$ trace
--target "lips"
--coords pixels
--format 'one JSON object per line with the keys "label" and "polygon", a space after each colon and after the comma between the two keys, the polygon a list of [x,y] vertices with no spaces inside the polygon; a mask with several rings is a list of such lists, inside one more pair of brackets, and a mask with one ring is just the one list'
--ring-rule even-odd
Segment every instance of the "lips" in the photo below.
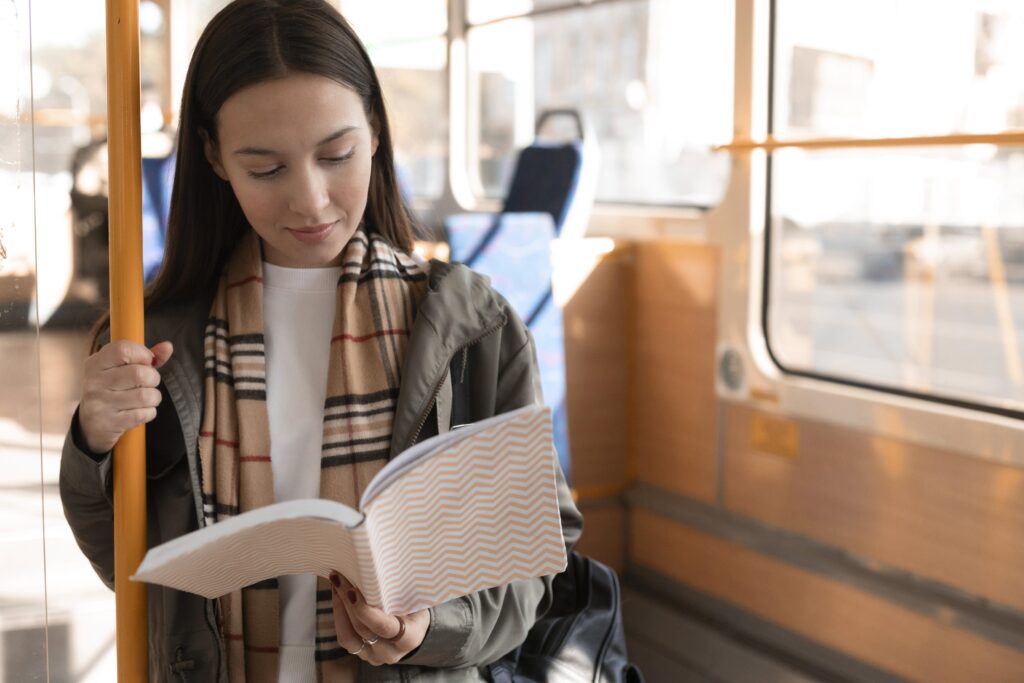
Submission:
{"label": "lips", "polygon": [[311,234],[320,232],[334,225],[334,222],[326,223],[318,225],[299,228],[288,228],[288,230],[295,232]]}
{"label": "lips", "polygon": [[299,228],[285,228],[294,237],[302,242],[313,243],[322,241],[330,235],[337,221],[318,225]]}

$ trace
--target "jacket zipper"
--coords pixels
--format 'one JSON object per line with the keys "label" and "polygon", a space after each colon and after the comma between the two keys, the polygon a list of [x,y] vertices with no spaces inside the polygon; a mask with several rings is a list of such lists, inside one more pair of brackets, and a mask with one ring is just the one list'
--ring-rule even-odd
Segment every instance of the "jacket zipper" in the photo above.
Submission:
{"label": "jacket zipper", "polygon": [[[434,390],[430,399],[421,415],[412,437],[403,447],[402,451],[415,444],[440,393],[444,378],[444,373],[435,384]],[[498,330],[506,324],[507,320],[503,315],[499,321],[468,342],[457,348],[447,359],[445,364],[446,372],[450,372],[450,366],[453,359],[461,352],[467,352],[469,348],[475,345]],[[463,376],[466,369],[463,368]]]}

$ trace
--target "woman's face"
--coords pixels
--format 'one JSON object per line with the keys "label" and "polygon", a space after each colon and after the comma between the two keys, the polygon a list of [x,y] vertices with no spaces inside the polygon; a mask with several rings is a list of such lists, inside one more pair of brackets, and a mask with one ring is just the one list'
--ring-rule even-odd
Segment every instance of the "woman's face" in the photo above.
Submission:
{"label": "woman's face", "polygon": [[218,145],[207,142],[205,152],[216,173],[230,184],[250,225],[263,240],[265,261],[284,267],[324,267],[340,264],[342,251],[362,220],[367,201],[372,159],[377,147],[377,136],[364,112],[361,98],[352,90],[327,77],[296,72],[284,78],[263,82],[241,89],[226,100],[217,115]]}

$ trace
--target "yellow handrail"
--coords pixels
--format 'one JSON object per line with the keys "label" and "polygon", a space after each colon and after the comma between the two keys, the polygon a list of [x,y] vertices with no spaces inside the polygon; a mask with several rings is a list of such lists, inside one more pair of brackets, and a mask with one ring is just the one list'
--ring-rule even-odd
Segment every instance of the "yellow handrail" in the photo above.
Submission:
{"label": "yellow handrail", "polygon": [[[140,84],[138,0],[106,0],[109,190],[109,224],[111,339],[144,343],[142,285]],[[143,558],[146,548],[145,429],[138,427],[126,433],[114,448],[114,530],[117,662],[119,683],[135,683],[148,680],[146,585],[129,581]]]}
{"label": "yellow handrail", "polygon": [[730,143],[713,147],[713,151],[746,152],[761,149],[769,152],[783,148],[816,149],[909,147],[936,146],[957,146],[973,144],[1012,145],[1024,145],[1024,131],[1007,131],[1007,132],[988,134],[962,134],[927,136],[872,138],[845,138],[831,137],[800,140],[781,140],[769,135],[760,141],[748,139],[737,139]]}

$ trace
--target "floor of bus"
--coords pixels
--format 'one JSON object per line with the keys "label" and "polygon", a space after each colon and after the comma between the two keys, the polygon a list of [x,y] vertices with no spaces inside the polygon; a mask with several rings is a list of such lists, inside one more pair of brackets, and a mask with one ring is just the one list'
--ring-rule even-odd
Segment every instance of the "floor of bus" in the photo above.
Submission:
{"label": "floor of bus", "polygon": [[773,624],[715,598],[681,585],[638,567],[624,571],[622,601],[629,659],[639,667],[648,683],[805,683],[815,682],[846,683],[895,683],[903,680]]}
{"label": "floor of bus", "polygon": [[762,648],[745,643],[731,629],[700,614],[665,606],[658,596],[628,587],[623,590],[624,615],[627,633],[627,644],[630,660],[640,668],[648,683],[715,683],[759,681],[765,683],[803,683],[820,680],[766,654]]}

